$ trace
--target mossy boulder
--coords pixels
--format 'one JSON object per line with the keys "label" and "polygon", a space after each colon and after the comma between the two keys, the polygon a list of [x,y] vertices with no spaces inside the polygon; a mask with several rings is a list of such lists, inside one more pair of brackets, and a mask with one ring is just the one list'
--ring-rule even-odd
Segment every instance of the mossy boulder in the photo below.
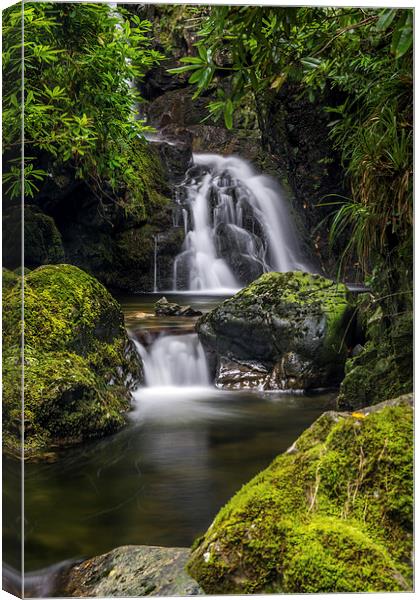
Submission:
{"label": "mossy boulder", "polygon": [[188,570],[207,594],[248,593],[293,593],[406,591],[412,589],[412,578],[413,424],[412,396],[404,396],[355,413],[326,412],[302,435],[286,453],[276,458],[272,464],[241,489],[220,512],[204,536],[195,542]]}
{"label": "mossy boulder", "polygon": [[[125,423],[124,414],[130,406],[130,391],[142,376],[141,364],[134,347],[125,331],[122,312],[117,302],[97,280],[78,268],[70,265],[61,264],[40,267],[24,276],[24,334],[25,338],[24,371],[25,454],[29,457],[38,454],[48,447],[79,442],[115,431]],[[21,330],[21,280],[4,294],[3,323],[4,349],[4,443],[11,452],[18,450],[20,438],[21,399],[19,385]]]}
{"label": "mossy boulder", "polygon": [[[265,370],[267,375],[263,383],[257,384],[267,389],[311,389],[337,385],[342,378],[347,354],[346,337],[352,310],[347,287],[320,276],[299,272],[278,273],[265,273],[251,284],[221,304],[198,321],[197,328],[201,340],[216,371],[216,382],[222,386],[227,377],[219,378],[227,363],[237,365],[240,372],[240,364],[256,369],[258,373],[255,381],[260,379],[261,371]],[[244,379],[243,386],[248,384]]]}

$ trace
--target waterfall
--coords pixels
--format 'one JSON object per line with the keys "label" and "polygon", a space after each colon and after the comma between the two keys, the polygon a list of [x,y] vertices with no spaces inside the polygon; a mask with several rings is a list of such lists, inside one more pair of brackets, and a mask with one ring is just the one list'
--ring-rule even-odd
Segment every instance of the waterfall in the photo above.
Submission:
{"label": "waterfall", "polygon": [[182,335],[167,335],[157,338],[147,349],[135,340],[136,348],[143,362],[146,387],[177,386],[205,386],[211,384],[205,354],[197,335],[193,333]]}
{"label": "waterfall", "polygon": [[174,290],[187,289],[193,291],[233,291],[251,282],[264,272],[297,270],[313,272],[313,268],[302,257],[293,223],[287,204],[274,180],[264,175],[258,175],[247,161],[235,156],[226,157],[210,154],[194,154],[194,164],[187,173],[184,184],[185,198],[183,203],[185,236],[184,244],[174,263]]}

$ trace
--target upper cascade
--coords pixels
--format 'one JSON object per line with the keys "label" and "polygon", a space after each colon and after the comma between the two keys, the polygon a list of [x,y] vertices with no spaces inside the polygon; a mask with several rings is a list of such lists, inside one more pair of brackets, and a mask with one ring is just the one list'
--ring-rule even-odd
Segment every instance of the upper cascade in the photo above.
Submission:
{"label": "upper cascade", "polygon": [[314,267],[306,263],[300,250],[296,231],[286,202],[279,187],[273,179],[265,175],[257,174],[249,162],[236,156],[222,156],[214,154],[193,154],[193,165],[187,172],[184,184],[184,199],[180,201],[183,206],[185,237],[182,251],[176,258],[174,264],[174,290],[220,292],[232,292],[248,284],[265,272],[314,271]]}

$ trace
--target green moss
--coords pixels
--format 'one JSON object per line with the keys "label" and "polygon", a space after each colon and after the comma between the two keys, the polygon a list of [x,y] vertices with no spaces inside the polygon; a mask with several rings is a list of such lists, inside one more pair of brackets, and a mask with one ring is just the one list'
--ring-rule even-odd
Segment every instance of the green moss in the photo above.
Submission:
{"label": "green moss", "polygon": [[[50,445],[73,443],[114,431],[124,423],[123,413],[129,408],[130,388],[141,376],[140,367],[136,353],[126,334],[119,305],[99,282],[83,271],[70,265],[52,265],[39,268],[27,274],[24,279],[25,306],[24,311],[25,361],[25,452],[29,456]],[[16,384],[18,375],[21,322],[21,287],[17,285],[6,294],[4,305],[4,346],[5,350],[4,375],[7,382],[4,397],[7,418],[4,423],[8,444],[12,450],[19,444],[20,390]]]}
{"label": "green moss", "polygon": [[[283,313],[285,305],[301,307],[301,316],[304,317],[308,309],[312,311],[317,309],[325,315],[327,320],[325,344],[326,353],[342,354],[345,349],[345,344],[343,323],[349,318],[349,295],[346,286],[341,283],[336,283],[319,275],[302,272],[292,272],[282,273],[273,272],[264,274],[247,287],[236,294],[232,300],[239,308],[246,309],[257,301],[264,311],[271,311],[277,308]],[[230,299],[224,302],[229,303]]]}
{"label": "green moss", "polygon": [[2,270],[2,284],[3,294],[4,294],[15,286],[19,279],[19,275],[15,272],[4,268]]}
{"label": "green moss", "polygon": [[348,352],[348,327],[353,311],[349,293],[345,285],[336,283],[319,275],[300,272],[273,273],[263,275],[200,319],[197,326],[200,337],[204,345],[209,351],[238,362],[245,361],[255,361],[263,364],[273,375],[273,379],[288,387],[307,389],[338,385],[343,377],[344,365]]}
{"label": "green moss", "polygon": [[269,467],[241,489],[219,513],[204,537],[194,547],[188,570],[207,593],[293,592],[346,592],[406,590],[410,588],[412,539],[412,498],[413,418],[410,398],[404,397],[396,401],[359,414],[327,413],[301,436],[288,452],[278,457]]}
{"label": "green moss", "polygon": [[124,199],[121,203],[126,215],[138,223],[146,220],[152,218],[157,211],[168,205],[170,201],[168,197],[169,193],[165,180],[162,163],[156,150],[139,139],[132,147],[130,160],[132,169],[138,176],[138,184],[135,189],[130,189],[126,190]]}
{"label": "green moss", "polygon": [[413,388],[413,311],[408,311],[394,315],[390,321],[384,314],[381,307],[372,295],[364,294],[357,302],[358,333],[364,344],[362,352],[356,356],[347,360],[345,368],[345,377],[341,384],[338,405],[342,408],[356,408],[373,404],[403,394],[411,392]]}
{"label": "green moss", "polygon": [[301,593],[326,593],[362,591],[367,592],[390,591],[401,591],[402,579],[397,576],[396,568],[386,551],[378,544],[374,543],[368,536],[359,529],[340,520],[322,517],[313,519],[308,525],[296,528],[290,536],[284,558],[284,566],[281,588],[284,592]]}

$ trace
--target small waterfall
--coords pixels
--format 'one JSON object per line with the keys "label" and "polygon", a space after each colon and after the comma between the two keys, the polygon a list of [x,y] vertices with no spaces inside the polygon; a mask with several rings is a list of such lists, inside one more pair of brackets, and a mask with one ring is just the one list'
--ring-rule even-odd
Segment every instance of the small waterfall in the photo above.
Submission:
{"label": "small waterfall", "polygon": [[194,164],[187,173],[185,183],[184,220],[185,238],[182,250],[174,261],[174,289],[220,291],[224,289],[231,291],[248,284],[264,272],[297,270],[311,271],[315,269],[302,258],[292,219],[287,204],[274,180],[264,175],[258,175],[247,161],[235,156],[226,157],[209,154],[195,154]]}
{"label": "small waterfall", "polygon": [[210,379],[205,354],[197,335],[193,333],[184,335],[167,335],[157,338],[147,349],[135,340],[135,345],[143,363],[146,387],[177,386],[206,386],[210,384]]}

